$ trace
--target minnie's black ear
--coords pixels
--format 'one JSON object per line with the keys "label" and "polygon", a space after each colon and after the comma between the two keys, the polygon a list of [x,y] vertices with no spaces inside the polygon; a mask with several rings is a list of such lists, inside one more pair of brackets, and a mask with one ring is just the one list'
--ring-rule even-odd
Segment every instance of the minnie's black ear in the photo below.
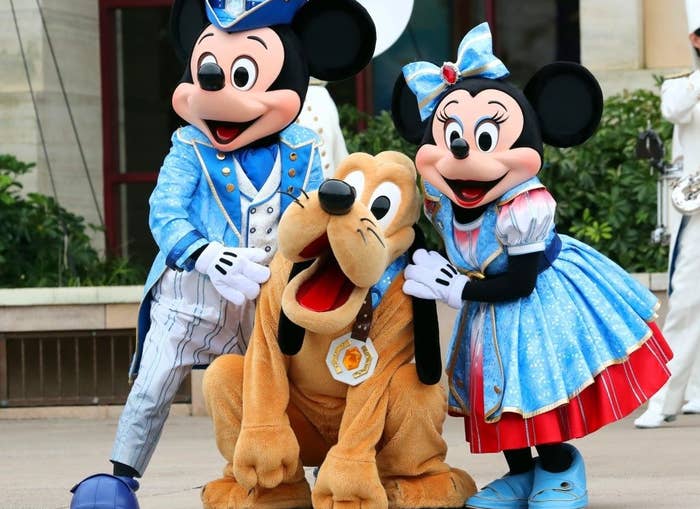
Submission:
{"label": "minnie's black ear", "polygon": [[300,39],[308,62],[310,74],[319,79],[333,81],[345,79],[353,76],[363,69],[371,60],[374,52],[376,40],[376,30],[371,17],[361,5],[353,0],[311,0],[297,12],[292,24],[293,29]]}
{"label": "minnie's black ear", "polygon": [[[305,333],[305,329],[291,321],[286,315],[282,309],[280,309],[280,317],[278,325],[278,343],[283,354],[291,356],[297,354],[303,345]],[[313,261],[296,263],[292,267],[288,281],[291,281],[294,277],[307,268]]]}
{"label": "minnie's black ear", "polygon": [[188,63],[192,50],[197,39],[209,22],[206,15],[204,1],[200,0],[175,0],[171,9],[170,24],[170,33],[174,49],[179,60],[184,63]]}
{"label": "minnie's black ear", "polygon": [[[439,382],[441,378],[442,367],[440,346],[439,325],[435,300],[429,300],[413,297],[414,348],[417,374],[421,382],[427,385],[433,385]],[[411,256],[416,249],[425,248],[425,239],[419,227],[414,224],[415,240],[410,249]]]}
{"label": "minnie's black ear", "polygon": [[402,137],[411,143],[418,144],[422,141],[425,131],[428,125],[428,120],[422,121],[420,115],[416,97],[406,83],[402,72],[397,78],[394,86],[392,98],[392,119],[397,130]]}
{"label": "minnie's black ear", "polygon": [[558,147],[570,147],[583,143],[594,133],[600,121],[603,107],[603,94],[595,77],[583,66],[570,62],[556,62],[543,67],[531,78],[524,90],[525,94],[538,116],[543,142]]}

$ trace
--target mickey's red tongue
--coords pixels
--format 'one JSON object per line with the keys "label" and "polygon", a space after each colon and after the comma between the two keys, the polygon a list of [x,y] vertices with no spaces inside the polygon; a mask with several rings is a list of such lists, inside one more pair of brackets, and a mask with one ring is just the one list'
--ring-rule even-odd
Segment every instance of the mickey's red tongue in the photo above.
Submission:
{"label": "mickey's red tongue", "polygon": [[466,203],[471,203],[478,202],[485,194],[485,189],[481,188],[475,187],[460,186],[457,195],[460,200]]}
{"label": "mickey's red tongue", "polygon": [[215,128],[215,133],[217,137],[224,143],[228,143],[234,140],[240,133],[240,128],[235,126],[229,125],[220,125]]}
{"label": "mickey's red tongue", "polygon": [[347,300],[355,287],[351,281],[345,276],[334,257],[328,257],[311,277],[300,286],[296,296],[297,300],[302,306],[315,312],[321,312],[330,311],[343,305]]}

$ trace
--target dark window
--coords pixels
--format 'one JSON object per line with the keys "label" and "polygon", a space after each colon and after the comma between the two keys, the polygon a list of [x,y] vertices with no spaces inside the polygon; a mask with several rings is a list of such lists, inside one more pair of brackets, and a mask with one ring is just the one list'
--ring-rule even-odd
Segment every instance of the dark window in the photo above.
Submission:
{"label": "dark window", "polygon": [[579,0],[531,0],[527,2],[510,2],[494,0],[496,24],[496,54],[505,64],[511,73],[511,79],[519,85],[524,85],[531,76],[542,66],[557,60],[580,61]]}
{"label": "dark window", "polygon": [[171,0],[144,0],[138,3],[128,0],[101,0],[101,24],[104,133],[105,211],[108,245],[112,251],[148,265],[158,251],[148,228],[148,198],[155,184],[160,166],[169,149],[172,132],[183,123],[174,112],[171,106],[172,93],[182,74],[183,68],[176,58],[169,39],[168,26]]}

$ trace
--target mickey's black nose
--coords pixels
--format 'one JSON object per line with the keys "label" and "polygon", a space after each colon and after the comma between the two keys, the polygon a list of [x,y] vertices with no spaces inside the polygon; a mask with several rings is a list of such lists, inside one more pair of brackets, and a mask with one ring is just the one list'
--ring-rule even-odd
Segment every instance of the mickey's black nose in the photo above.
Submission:
{"label": "mickey's black nose", "polygon": [[469,153],[469,146],[466,140],[462,138],[457,138],[452,141],[450,145],[450,149],[456,159],[464,159],[468,157]]}
{"label": "mickey's black nose", "polygon": [[225,80],[225,76],[221,67],[217,64],[213,62],[206,62],[199,68],[198,75],[198,79],[201,89],[208,91],[217,91],[224,88]]}
{"label": "mickey's black nose", "polygon": [[344,215],[351,209],[355,199],[355,190],[347,183],[341,180],[333,179],[328,179],[322,183],[318,191],[321,208],[328,213],[334,215]]}

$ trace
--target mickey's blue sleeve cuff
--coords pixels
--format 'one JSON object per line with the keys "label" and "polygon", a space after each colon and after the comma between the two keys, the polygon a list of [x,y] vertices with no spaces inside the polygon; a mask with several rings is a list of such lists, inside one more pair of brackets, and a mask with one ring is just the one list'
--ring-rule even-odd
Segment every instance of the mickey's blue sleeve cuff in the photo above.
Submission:
{"label": "mickey's blue sleeve cuff", "polygon": [[190,259],[191,255],[200,248],[210,242],[205,238],[197,230],[192,230],[179,240],[168,255],[166,259],[166,265],[173,270],[182,270],[191,271],[194,267],[194,261]]}

